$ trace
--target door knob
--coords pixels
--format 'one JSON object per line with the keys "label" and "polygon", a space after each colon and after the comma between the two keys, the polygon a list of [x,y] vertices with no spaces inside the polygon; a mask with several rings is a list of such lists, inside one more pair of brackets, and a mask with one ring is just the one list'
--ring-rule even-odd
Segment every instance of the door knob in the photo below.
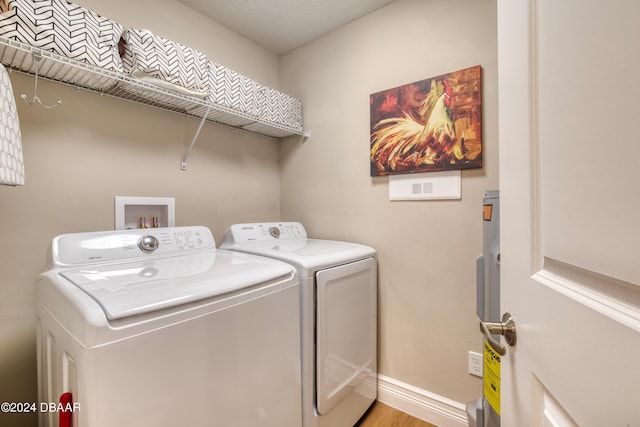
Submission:
{"label": "door knob", "polygon": [[506,354],[506,347],[493,337],[494,334],[505,336],[505,341],[511,346],[515,346],[517,341],[517,336],[515,323],[511,314],[507,312],[502,315],[502,322],[490,322],[480,321],[480,329],[491,346],[498,354],[502,356]]}

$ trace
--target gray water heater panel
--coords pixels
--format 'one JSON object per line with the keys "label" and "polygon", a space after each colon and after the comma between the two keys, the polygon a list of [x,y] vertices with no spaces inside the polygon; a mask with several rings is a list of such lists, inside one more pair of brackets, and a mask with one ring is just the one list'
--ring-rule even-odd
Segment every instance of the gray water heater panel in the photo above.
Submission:
{"label": "gray water heater panel", "polygon": [[485,321],[498,322],[501,320],[500,306],[500,227],[499,190],[492,190],[490,191],[485,191],[483,199],[483,253],[476,259],[477,277],[477,314],[480,319]]}

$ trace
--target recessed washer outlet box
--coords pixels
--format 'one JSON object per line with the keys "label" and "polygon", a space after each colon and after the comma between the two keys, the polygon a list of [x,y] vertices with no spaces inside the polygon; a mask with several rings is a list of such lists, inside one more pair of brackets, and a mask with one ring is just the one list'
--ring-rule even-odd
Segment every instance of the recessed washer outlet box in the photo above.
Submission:
{"label": "recessed washer outlet box", "polygon": [[175,198],[143,197],[133,197],[115,196],[115,230],[140,228],[141,224],[141,218],[144,218],[144,225],[148,228],[152,228],[154,217],[157,221],[157,227],[171,227],[175,226]]}

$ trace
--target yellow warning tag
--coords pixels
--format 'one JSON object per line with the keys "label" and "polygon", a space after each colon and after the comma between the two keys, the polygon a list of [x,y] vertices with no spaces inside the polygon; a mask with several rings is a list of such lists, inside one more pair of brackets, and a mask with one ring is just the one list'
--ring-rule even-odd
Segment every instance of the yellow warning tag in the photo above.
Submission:
{"label": "yellow warning tag", "polygon": [[500,357],[486,341],[484,341],[484,369],[483,373],[484,381],[484,395],[487,400],[498,416],[500,415],[500,365],[501,361]]}

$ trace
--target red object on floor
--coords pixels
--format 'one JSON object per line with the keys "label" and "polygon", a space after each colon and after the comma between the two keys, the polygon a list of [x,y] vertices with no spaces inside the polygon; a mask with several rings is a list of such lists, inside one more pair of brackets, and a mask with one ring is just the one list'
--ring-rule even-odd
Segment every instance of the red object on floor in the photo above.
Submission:
{"label": "red object on floor", "polygon": [[72,394],[69,392],[61,394],[60,399],[59,424],[59,427],[72,427]]}

